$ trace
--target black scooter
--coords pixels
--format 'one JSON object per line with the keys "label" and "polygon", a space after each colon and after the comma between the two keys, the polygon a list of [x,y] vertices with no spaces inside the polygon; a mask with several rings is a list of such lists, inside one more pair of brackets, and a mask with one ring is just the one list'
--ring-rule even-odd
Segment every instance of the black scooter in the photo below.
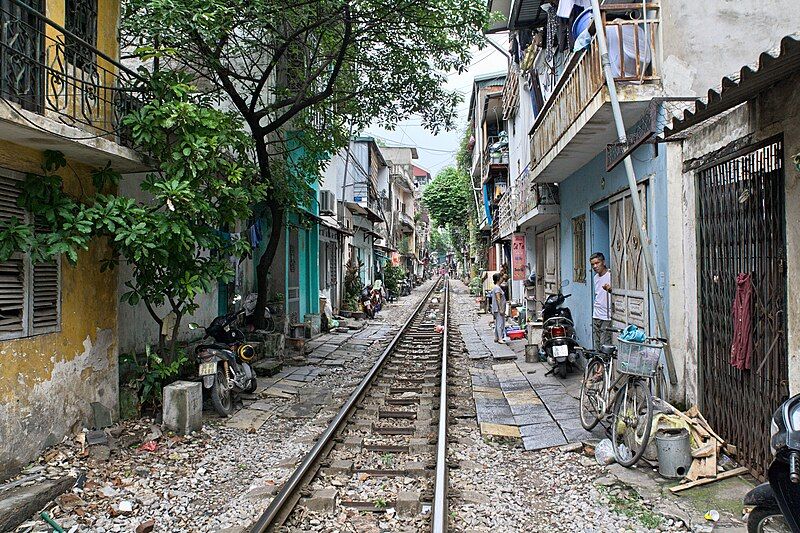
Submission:
{"label": "black scooter", "polygon": [[[254,358],[255,352],[254,348],[245,342],[245,334],[234,324],[247,311],[243,309],[237,312],[219,316],[205,329],[205,338],[211,337],[216,342],[198,345],[195,351],[199,363],[198,376],[202,379],[204,388],[211,389],[211,397],[214,408],[221,416],[226,417],[233,413],[235,405],[235,395],[240,392],[251,393],[257,389],[257,378],[249,363]],[[192,322],[189,329],[198,329],[202,327]]]}
{"label": "black scooter", "polygon": [[794,533],[800,533],[800,395],[796,395],[783,403],[774,414],[771,423],[771,447],[774,457],[767,474],[768,482],[758,485],[744,497],[744,509],[747,514],[748,533],[767,531],[790,531]]}
{"label": "black scooter", "polygon": [[577,336],[575,332],[571,311],[568,307],[563,306],[565,300],[571,296],[570,294],[565,295],[560,292],[555,295],[551,295],[544,301],[542,318],[543,322],[540,352],[553,367],[546,375],[552,374],[565,379],[570,367],[575,363],[577,357],[576,347],[578,347]]}

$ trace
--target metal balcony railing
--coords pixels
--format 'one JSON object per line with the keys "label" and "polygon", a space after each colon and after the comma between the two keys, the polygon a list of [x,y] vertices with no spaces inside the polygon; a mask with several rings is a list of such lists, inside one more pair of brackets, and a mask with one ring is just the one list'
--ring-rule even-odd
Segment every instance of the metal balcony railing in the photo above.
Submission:
{"label": "metal balcony railing", "polygon": [[[559,142],[567,131],[604,87],[604,79],[598,43],[595,37],[588,48],[573,55],[560,77],[552,94],[545,103],[541,112],[535,120],[531,134],[531,156],[534,165],[543,159]],[[617,19],[606,22],[608,14],[619,14],[622,7],[630,9],[629,5],[619,6],[612,4],[601,7],[609,45],[617,59],[612,68],[616,81],[643,84],[660,81],[655,60],[658,56],[656,45],[659,22],[657,3],[646,3],[646,8],[649,13],[646,24],[642,19]]]}
{"label": "metal balcony railing", "polygon": [[522,180],[522,184],[517,190],[517,197],[516,208],[514,216],[518,219],[522,218],[528,213],[541,206],[546,205],[560,205],[559,189],[557,184],[543,183],[533,183],[529,174]]}
{"label": "metal balcony railing", "polygon": [[28,111],[51,118],[121,144],[130,144],[130,137],[121,126],[121,119],[141,104],[134,96],[134,85],[139,76],[104,53],[46,17],[34,8],[19,0],[5,0],[0,5],[0,97],[19,106]]}

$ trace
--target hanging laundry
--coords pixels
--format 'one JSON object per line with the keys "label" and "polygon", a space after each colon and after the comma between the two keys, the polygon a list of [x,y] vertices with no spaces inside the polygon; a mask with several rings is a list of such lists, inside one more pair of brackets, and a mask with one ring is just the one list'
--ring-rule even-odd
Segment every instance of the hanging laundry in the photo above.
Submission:
{"label": "hanging laundry", "polygon": [[591,6],[591,0],[560,0],[557,12],[557,16],[562,18],[569,19],[575,7],[586,8]]}
{"label": "hanging laundry", "polygon": [[737,276],[736,285],[736,291],[732,311],[734,326],[730,361],[731,365],[741,370],[747,370],[751,369],[752,345],[752,308],[753,286],[751,274],[747,273],[741,273]]}

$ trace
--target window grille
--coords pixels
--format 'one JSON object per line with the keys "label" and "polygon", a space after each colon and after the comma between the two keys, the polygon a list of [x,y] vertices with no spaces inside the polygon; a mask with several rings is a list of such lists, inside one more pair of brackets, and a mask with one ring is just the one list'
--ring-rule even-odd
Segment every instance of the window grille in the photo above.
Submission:
{"label": "window grille", "polygon": [[586,283],[586,252],[585,229],[585,215],[581,215],[572,219],[573,245],[573,282]]}

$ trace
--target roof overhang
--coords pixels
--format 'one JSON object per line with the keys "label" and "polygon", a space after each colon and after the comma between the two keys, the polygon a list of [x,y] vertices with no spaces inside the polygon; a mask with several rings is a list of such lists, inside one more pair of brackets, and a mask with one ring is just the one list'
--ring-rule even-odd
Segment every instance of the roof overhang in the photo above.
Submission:
{"label": "roof overhang", "polygon": [[684,111],[682,118],[674,120],[670,127],[664,129],[664,139],[671,140],[682,138],[694,127],[755,97],[780,81],[800,72],[800,33],[795,33],[782,39],[778,48],[761,54],[756,67],[744,66],[737,74],[723,78],[719,89],[709,89],[706,100],[697,100],[694,111],[688,110]]}
{"label": "roof overhang", "polygon": [[541,8],[543,0],[487,0],[487,9],[492,13],[498,13],[501,18],[497,21],[491,22],[485,32],[487,34],[500,33],[506,31],[523,29],[537,27],[543,25],[546,21],[547,15]]}

